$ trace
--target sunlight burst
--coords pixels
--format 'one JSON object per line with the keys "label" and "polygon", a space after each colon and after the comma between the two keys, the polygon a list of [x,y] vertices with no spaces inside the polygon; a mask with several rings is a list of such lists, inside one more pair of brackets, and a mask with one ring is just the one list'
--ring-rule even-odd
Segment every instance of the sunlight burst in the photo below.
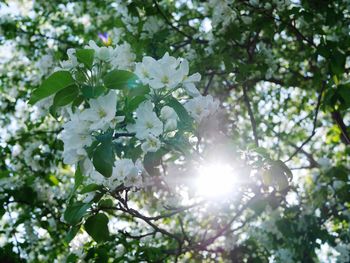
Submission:
{"label": "sunlight burst", "polygon": [[229,194],[236,188],[237,184],[237,178],[233,167],[227,164],[221,163],[214,163],[202,166],[198,169],[198,176],[195,183],[197,192],[199,195],[210,198],[215,198],[222,197]]}

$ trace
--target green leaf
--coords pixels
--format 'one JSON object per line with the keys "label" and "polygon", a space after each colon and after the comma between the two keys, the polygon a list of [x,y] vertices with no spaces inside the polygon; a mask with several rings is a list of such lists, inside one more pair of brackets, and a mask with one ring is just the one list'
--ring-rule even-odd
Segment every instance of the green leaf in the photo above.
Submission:
{"label": "green leaf", "polygon": [[71,193],[70,194],[68,198],[68,202],[70,200],[78,188],[82,183],[84,179],[84,177],[82,173],[81,174],[80,164],[81,163],[79,163],[75,172],[75,183]]}
{"label": "green leaf", "polygon": [[68,263],[74,263],[78,262],[79,257],[75,254],[74,253],[70,253],[72,254],[69,254],[65,262]]}
{"label": "green leaf", "polygon": [[292,180],[293,179],[293,175],[291,170],[289,168],[283,161],[279,160],[278,160],[274,162],[276,163],[274,164],[278,165],[287,176],[289,180]]}
{"label": "green leaf", "polygon": [[92,49],[77,49],[76,52],[76,56],[78,61],[82,63],[89,69],[91,69],[93,64],[94,56],[95,51]]}
{"label": "green leaf", "polygon": [[97,214],[89,217],[86,221],[84,225],[84,227],[86,231],[96,242],[100,242],[107,241],[109,238],[108,222],[108,218],[105,214],[101,213]]}
{"label": "green leaf", "polygon": [[136,85],[134,86],[128,87],[128,96],[131,98],[142,96],[143,97],[150,92],[150,88],[147,86],[140,85]]}
{"label": "green leaf", "polygon": [[91,192],[98,190],[99,190],[103,187],[102,186],[95,184],[90,184],[86,186],[80,191],[80,194],[83,194]]}
{"label": "green leaf", "polygon": [[262,199],[256,199],[255,201],[254,199],[250,206],[250,208],[254,211],[256,215],[260,215],[265,209],[268,204],[266,200]]}
{"label": "green leaf", "polygon": [[166,140],[165,143],[169,145],[174,149],[186,155],[188,155],[190,154],[190,150],[192,147],[190,143],[188,141],[182,134],[178,132],[175,136]]}
{"label": "green leaf", "polygon": [[95,98],[96,98],[102,94],[105,90],[106,89],[102,86],[95,86],[83,85],[82,88],[82,93],[84,97],[88,99]]}
{"label": "green leaf", "polygon": [[135,97],[128,102],[127,107],[127,112],[132,112],[137,109],[138,106],[145,100],[146,100],[145,96],[137,96]]}
{"label": "green leaf", "polygon": [[65,71],[58,71],[56,72],[55,72],[51,75],[45,80],[43,82],[38,88],[34,90],[29,101],[30,104],[33,104],[67,87],[72,85],[75,82],[73,78],[70,73],[71,72]]}
{"label": "green leaf", "polygon": [[146,153],[145,157],[143,162],[145,170],[152,176],[159,174],[159,170],[158,167],[161,163],[162,156],[163,156],[169,151],[161,147],[157,152],[150,152]]}
{"label": "green leaf", "polygon": [[127,89],[133,89],[137,87],[139,83],[138,80],[137,76],[133,73],[128,71],[122,70],[113,70],[105,75],[103,79],[105,86],[109,89],[120,89],[118,90]]}
{"label": "green leaf", "polygon": [[106,177],[110,177],[112,173],[113,166],[114,160],[114,156],[112,147],[112,143],[110,141],[106,141],[97,146],[93,154],[93,164],[96,170]]}
{"label": "green leaf", "polygon": [[76,225],[78,226],[72,226],[69,230],[64,240],[65,242],[69,244],[74,238],[79,231],[80,229],[80,225]]}
{"label": "green leaf", "polygon": [[271,174],[270,170],[264,170],[262,174],[262,179],[264,184],[268,186],[271,186],[273,182],[272,174]]}
{"label": "green leaf", "polygon": [[66,209],[64,213],[64,220],[68,223],[72,225],[75,225],[79,223],[84,215],[85,215],[87,211],[90,207],[91,205],[90,203],[76,202],[77,203],[70,204]]}
{"label": "green leaf", "polygon": [[330,66],[331,72],[335,75],[340,76],[344,73],[345,67],[346,57],[345,53],[341,50],[339,49],[337,49],[333,51],[330,59]]}
{"label": "green leaf", "polygon": [[193,120],[184,107],[178,100],[172,97],[171,96],[168,100],[167,105],[173,108],[177,114],[180,120],[178,123],[178,128],[184,130],[192,130],[192,126]]}
{"label": "green leaf", "polygon": [[289,185],[288,179],[284,169],[278,162],[274,161],[269,172],[270,172],[272,177],[273,183],[274,184],[277,186],[279,191],[281,191],[287,188]]}
{"label": "green leaf", "polygon": [[78,97],[79,93],[79,89],[76,85],[72,85],[68,87],[61,90],[55,94],[53,102],[53,106],[56,107],[54,108],[64,106],[72,102]]}
{"label": "green leaf", "polygon": [[113,207],[113,200],[111,199],[103,199],[105,200],[101,200],[99,203],[99,205],[100,207],[109,208]]}
{"label": "green leaf", "polygon": [[342,107],[343,105],[343,109],[345,109],[350,108],[350,84],[348,83],[346,84],[342,84],[338,86],[338,92],[340,96],[343,100]]}

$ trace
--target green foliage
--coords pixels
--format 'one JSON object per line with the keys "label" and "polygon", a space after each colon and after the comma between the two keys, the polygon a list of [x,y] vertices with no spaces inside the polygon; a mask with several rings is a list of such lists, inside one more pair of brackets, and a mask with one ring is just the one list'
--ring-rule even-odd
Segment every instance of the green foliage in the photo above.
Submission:
{"label": "green foliage", "polygon": [[93,49],[77,49],[76,52],[76,56],[78,61],[84,64],[84,66],[88,68],[89,69],[91,69],[93,65],[94,56],[95,52]]}
{"label": "green foliage", "polygon": [[[350,190],[349,179],[349,116],[350,102],[349,69],[350,39],[348,31],[349,5],[347,1],[330,1],[326,3],[314,1],[234,1],[161,1],[96,1],[39,1],[28,4],[19,4],[19,11],[8,1],[0,4],[3,13],[0,19],[0,112],[0,241],[0,262],[140,262],[307,262],[340,261],[340,256],[328,254],[326,260],[319,252],[328,247],[339,252],[348,263]],[[188,94],[177,91],[168,94],[162,90],[154,97],[150,95],[151,89],[132,73],[133,65],[107,72],[104,62],[95,58],[101,53],[84,46],[92,39],[100,46],[121,47],[127,42],[138,63],[147,55],[159,60],[167,51],[171,56],[188,59],[190,73],[199,72],[203,78],[196,86],[200,92],[219,98],[225,115],[218,115],[207,125],[196,124],[178,98],[187,98]],[[96,171],[107,177],[111,175],[114,159],[142,160],[146,172],[142,176],[148,184],[141,189],[121,186],[115,189],[92,183],[94,176],[83,161],[75,168],[62,163],[63,146],[59,136],[63,123],[67,121],[67,111],[77,112],[81,109],[91,107],[90,101],[106,94],[111,89],[117,90],[117,116],[125,116],[125,120],[112,125],[115,133],[97,130],[93,132],[94,143],[79,150],[87,151]],[[151,98],[158,112],[165,104],[174,109],[179,117],[177,131],[168,133],[169,137],[160,137],[162,147],[156,152],[144,153],[134,134],[127,132],[126,125],[134,121],[135,111],[142,102]],[[197,207],[175,213],[183,204],[197,202],[196,189],[189,187],[186,180],[195,181],[199,164],[222,159],[233,165],[238,187],[229,196],[204,202]],[[66,60],[68,48],[76,48],[74,56],[80,66],[65,67],[58,61]],[[113,218],[127,226],[126,230],[109,233],[108,225]],[[50,110],[55,120],[48,115],[45,99],[51,96],[54,100]],[[217,180],[215,174],[208,184],[218,193]],[[108,40],[98,41],[98,33],[109,33]],[[72,248],[84,237],[78,252]],[[175,215],[156,219],[145,218],[171,214]],[[153,224],[161,229],[152,234]],[[94,241],[86,239],[86,231]],[[217,237],[217,231],[227,228]],[[247,97],[242,93],[245,86]]]}
{"label": "green foliage", "polygon": [[100,85],[96,86],[92,85],[83,85],[82,88],[82,93],[85,98],[88,99],[96,98],[102,94],[105,90],[105,88],[104,87]]}
{"label": "green foliage", "polygon": [[114,155],[112,146],[110,142],[106,141],[104,141],[95,148],[93,155],[93,164],[96,170],[106,177],[110,177],[111,176],[114,162]]}
{"label": "green foliage", "polygon": [[96,242],[100,242],[107,241],[109,238],[108,221],[109,221],[107,216],[106,215],[102,213],[98,213],[88,218],[87,219],[84,225],[84,227],[86,231]]}
{"label": "green foliage", "polygon": [[134,89],[138,84],[138,79],[136,75],[135,75],[131,72],[123,70],[112,70],[112,71],[108,73],[103,77],[104,85],[109,89],[116,89],[120,90],[125,89]]}
{"label": "green foliage", "polygon": [[67,105],[71,103],[77,98],[79,94],[79,90],[77,86],[76,85],[72,85],[65,88],[56,93],[54,97],[53,106],[55,108]]}
{"label": "green foliage", "polygon": [[178,125],[180,130],[192,130],[193,120],[190,116],[187,111],[182,104],[178,102],[179,101],[172,97],[169,97],[167,101],[167,105],[173,108],[177,114],[180,120],[179,125]]}
{"label": "green foliage", "polygon": [[69,204],[64,213],[64,220],[68,223],[72,225],[75,225],[79,223],[83,217],[87,212],[91,205],[90,203],[77,202]]}
{"label": "green foliage", "polygon": [[74,80],[70,73],[67,71],[58,71],[56,72],[55,72],[42,83],[38,88],[34,90],[31,96],[30,102],[28,103],[33,104],[61,90],[74,84]]}

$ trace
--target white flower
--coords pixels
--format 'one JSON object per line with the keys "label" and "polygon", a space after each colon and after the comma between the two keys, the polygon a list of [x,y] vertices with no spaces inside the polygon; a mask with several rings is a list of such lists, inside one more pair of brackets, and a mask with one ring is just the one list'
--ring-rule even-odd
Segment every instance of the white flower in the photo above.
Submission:
{"label": "white flower", "polygon": [[145,56],[141,62],[135,64],[135,73],[139,78],[142,82],[145,85],[149,83],[150,77],[150,68],[156,65],[157,61],[152,58],[153,57]]}
{"label": "white flower", "polygon": [[177,127],[178,116],[174,109],[168,106],[164,106],[161,110],[160,117],[165,121],[164,130],[167,131],[172,131],[176,129]]}
{"label": "white flower", "polygon": [[93,165],[92,161],[87,157],[82,161],[82,165],[79,167],[82,169],[82,173],[85,175],[89,177],[89,181],[86,183],[92,183],[100,185],[104,184],[105,178],[103,175],[96,171],[95,167]]}
{"label": "white flower", "polygon": [[115,123],[113,122],[116,113],[117,97],[115,92],[111,90],[107,95],[101,96],[96,99],[89,100],[90,107],[82,112],[82,119],[91,123],[89,128],[91,131],[100,130],[100,129],[104,130],[113,125]]}
{"label": "white flower", "polygon": [[188,76],[189,70],[188,60],[175,59],[177,58],[170,56],[166,53],[161,59],[157,60],[147,56],[143,58],[142,63],[136,63],[135,73],[140,79],[144,84],[148,84],[152,89],[157,90],[163,88],[167,88],[172,89],[176,88],[180,84],[182,84],[184,88],[189,95],[194,97],[200,95],[199,91],[195,88],[194,82],[198,82],[202,76],[198,73]]}
{"label": "white flower", "polygon": [[114,28],[111,33],[111,35],[112,43],[117,44],[119,43],[122,38],[123,40],[124,34],[125,36],[124,29],[122,28]]}
{"label": "white flower", "polygon": [[177,119],[178,118],[177,114],[174,109],[168,106],[165,106],[161,109],[160,116],[162,119],[163,120],[173,119]]}
{"label": "white flower", "polygon": [[112,47],[108,47],[102,46],[104,47],[99,47],[94,41],[90,40],[88,45],[87,48],[90,48],[94,50],[95,52],[95,57],[100,60],[102,61],[106,61],[106,62],[111,60],[113,56],[114,51]]}
{"label": "white flower", "polygon": [[75,49],[71,48],[67,50],[68,60],[60,62],[62,68],[68,70],[70,70],[78,66],[78,61],[75,55]]}
{"label": "white flower", "polygon": [[124,182],[124,186],[127,187],[133,187],[140,188],[142,185],[142,180],[140,168],[139,170],[135,165],[130,171]]}
{"label": "white flower", "polygon": [[189,113],[198,123],[202,121],[202,120],[210,115],[214,114],[218,109],[219,108],[219,104],[218,100],[214,100],[212,96],[208,95],[209,96],[199,96],[192,99],[187,102],[184,106]]}
{"label": "white flower", "polygon": [[15,116],[18,118],[25,118],[25,117],[28,113],[29,112],[29,108],[27,104],[24,100],[20,99],[19,98],[16,102],[15,109]]}
{"label": "white flower", "polygon": [[150,16],[152,17],[148,17],[143,26],[141,37],[143,39],[152,37],[154,34],[161,30],[161,29],[164,24],[162,21],[155,16]]}
{"label": "white flower", "polygon": [[71,115],[71,120],[64,124],[63,127],[64,129],[61,134],[61,138],[64,144],[64,149],[63,156],[65,164],[74,164],[78,162],[81,158],[86,156],[86,152],[84,148],[92,143],[92,137],[89,131],[89,123],[81,119],[81,114],[82,113],[78,112]]}
{"label": "white flower", "polygon": [[184,59],[181,63],[180,65],[180,69],[182,73],[183,77],[182,83],[183,87],[190,96],[194,97],[199,96],[201,95],[197,88],[195,86],[194,82],[196,82],[200,81],[201,77],[202,76],[198,73],[196,73],[190,76],[188,76],[189,72],[189,66],[188,61]]}
{"label": "white flower", "polygon": [[35,64],[38,69],[42,75],[48,74],[49,72],[49,70],[52,66],[54,62],[53,57],[53,56],[48,54],[43,56],[42,56]]}
{"label": "white flower", "polygon": [[168,119],[165,124],[164,126],[164,130],[167,131],[174,131],[177,127],[177,120],[175,119]]}
{"label": "white flower", "polygon": [[19,144],[15,144],[12,148],[11,153],[12,157],[16,157],[21,153],[23,149],[22,148]]}
{"label": "white flower", "polygon": [[151,134],[149,134],[144,143],[142,143],[141,147],[144,152],[155,152],[160,148],[161,144],[160,140],[158,138]]}
{"label": "white flower", "polygon": [[142,170],[140,166],[136,164],[135,165],[131,159],[121,159],[115,161],[112,174],[110,178],[106,178],[104,185],[111,189],[115,189],[118,186],[124,183],[124,186],[129,187],[135,186],[138,187],[140,186],[142,182],[142,178],[141,176]]}
{"label": "white flower", "polygon": [[137,119],[135,124],[133,125],[129,125],[127,128],[129,132],[135,132],[138,139],[144,139],[150,134],[154,135],[155,136],[159,136],[163,131],[163,124],[157,116],[155,112],[153,110],[153,106],[151,102],[150,101],[146,101],[146,102],[141,103],[137,110],[136,111],[136,115]]}
{"label": "white flower", "polygon": [[177,69],[180,63],[180,60],[175,58],[171,56],[167,53],[160,59],[156,62],[158,63],[151,68],[150,69],[150,76],[149,85],[154,89],[159,89],[165,87],[172,89],[179,85],[183,78],[182,71]]}
{"label": "white flower", "polygon": [[163,57],[157,61],[150,57],[144,57],[142,63],[136,63],[135,73],[141,80],[145,84],[149,84],[152,89],[159,89],[165,87],[171,88],[175,88],[183,80],[182,71],[178,69],[179,63],[180,65],[180,60],[170,56],[167,52]]}
{"label": "white flower", "polygon": [[117,45],[113,52],[113,57],[112,57],[110,62],[114,69],[118,69],[127,70],[129,69],[133,66],[136,56],[131,50],[131,46],[127,43],[125,43],[121,45]]}

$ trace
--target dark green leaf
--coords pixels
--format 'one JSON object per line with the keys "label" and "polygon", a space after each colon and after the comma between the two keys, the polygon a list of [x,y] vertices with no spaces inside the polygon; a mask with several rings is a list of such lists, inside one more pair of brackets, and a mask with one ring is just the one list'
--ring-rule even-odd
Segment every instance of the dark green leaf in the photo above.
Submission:
{"label": "dark green leaf", "polygon": [[40,87],[34,90],[29,101],[30,104],[33,104],[65,88],[74,84],[74,80],[69,71],[58,71],[56,72],[55,72],[45,80],[43,82]]}
{"label": "dark green leaf", "polygon": [[127,92],[128,90],[128,96],[131,98],[142,96],[143,97],[150,92],[150,88],[148,86],[138,85],[134,85],[136,86],[132,86],[128,87]]}
{"label": "dark green leaf", "polygon": [[90,184],[86,186],[80,191],[80,194],[83,194],[99,190],[102,188],[100,185],[94,184]]}
{"label": "dark green leaf", "polygon": [[86,221],[84,225],[84,227],[86,231],[96,242],[100,242],[107,241],[109,238],[108,222],[108,218],[105,214],[101,213],[97,214],[89,217]]}
{"label": "dark green leaf", "polygon": [[131,99],[127,105],[127,110],[128,112],[132,112],[136,110],[139,105],[145,100],[147,99],[143,96],[137,96],[132,99]]}
{"label": "dark green leaf", "polygon": [[110,177],[112,173],[113,166],[114,160],[114,156],[112,147],[112,143],[108,141],[106,141],[97,146],[93,154],[93,162],[95,169],[103,175],[103,176]]}
{"label": "dark green leaf", "polygon": [[76,202],[76,203],[71,204],[67,207],[65,212],[64,213],[64,220],[68,223],[72,225],[75,225],[80,222],[82,218],[86,213],[89,208],[90,208],[91,204],[87,203],[80,202]]}
{"label": "dark green leaf", "polygon": [[89,69],[91,69],[93,64],[94,56],[95,51],[92,49],[77,49],[76,52],[76,56],[78,61],[82,63]]}
{"label": "dark green leaf", "polygon": [[123,70],[113,70],[105,75],[103,79],[105,86],[110,89],[120,89],[118,90],[127,89],[135,89],[138,85],[138,79],[136,75],[131,72]]}
{"label": "dark green leaf", "polygon": [[286,164],[280,160],[275,161],[275,164],[278,165],[287,176],[290,179],[288,180],[292,180],[293,176],[292,172]]}
{"label": "dark green leaf", "polygon": [[156,152],[149,152],[145,155],[144,160],[144,167],[149,174],[153,176],[153,175],[157,175],[159,172],[158,166],[160,165],[162,156],[168,152],[168,150],[165,150],[163,147]]}
{"label": "dark green leaf", "polygon": [[54,108],[64,106],[72,102],[77,98],[79,94],[79,90],[77,86],[76,85],[72,85],[68,87],[61,90],[55,94],[53,102],[53,106],[56,107]]}
{"label": "dark green leaf", "polygon": [[342,84],[338,86],[338,92],[343,101],[342,105],[344,110],[345,109],[350,108],[350,85],[349,83],[347,84]]}
{"label": "dark green leaf", "polygon": [[170,97],[167,103],[167,105],[173,108],[177,114],[180,120],[178,123],[178,127],[181,131],[181,129],[186,130],[191,130],[192,128],[193,119],[190,116],[187,111],[181,103],[176,99],[172,97]]}
{"label": "dark green leaf", "polygon": [[69,230],[65,238],[65,242],[69,244],[74,238],[78,232],[80,228],[80,225],[76,225],[78,226],[72,226]]}
{"label": "dark green leaf", "polygon": [[96,98],[102,94],[105,90],[106,89],[102,86],[95,86],[83,85],[82,89],[82,93],[84,97],[88,99],[95,98]]}

